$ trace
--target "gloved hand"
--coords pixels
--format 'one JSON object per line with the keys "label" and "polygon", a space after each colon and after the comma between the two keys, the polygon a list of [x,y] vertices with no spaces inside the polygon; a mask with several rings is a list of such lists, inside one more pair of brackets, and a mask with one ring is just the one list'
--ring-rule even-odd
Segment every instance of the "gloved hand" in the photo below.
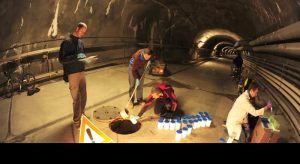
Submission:
{"label": "gloved hand", "polygon": [[140,80],[138,79],[136,79],[135,85],[137,88],[140,84]]}
{"label": "gloved hand", "polygon": [[267,104],[267,108],[270,109],[272,108],[272,103],[270,99]]}
{"label": "gloved hand", "polygon": [[138,119],[141,117],[138,116],[132,116],[131,115],[130,120],[132,123],[132,124],[136,124]]}
{"label": "gloved hand", "polygon": [[77,54],[77,56],[78,59],[82,59],[86,58],[86,55],[84,53],[81,53]]}
{"label": "gloved hand", "polygon": [[137,120],[141,118],[139,116],[135,116],[133,117]]}

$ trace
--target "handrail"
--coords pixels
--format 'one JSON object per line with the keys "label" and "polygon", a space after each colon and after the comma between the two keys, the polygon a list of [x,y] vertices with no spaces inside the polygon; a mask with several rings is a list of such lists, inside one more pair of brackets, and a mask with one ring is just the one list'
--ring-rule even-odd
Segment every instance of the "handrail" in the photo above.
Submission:
{"label": "handrail", "polygon": [[[6,49],[0,50],[0,54],[5,52],[11,50],[18,48],[23,47],[30,45],[38,44],[41,43],[54,42],[58,41],[62,41],[66,38],[61,38],[63,39],[55,39],[38,41],[27,43],[18,44],[12,47]],[[85,37],[81,39],[134,39],[134,40],[137,38],[129,37],[99,37],[95,36],[97,37]]]}

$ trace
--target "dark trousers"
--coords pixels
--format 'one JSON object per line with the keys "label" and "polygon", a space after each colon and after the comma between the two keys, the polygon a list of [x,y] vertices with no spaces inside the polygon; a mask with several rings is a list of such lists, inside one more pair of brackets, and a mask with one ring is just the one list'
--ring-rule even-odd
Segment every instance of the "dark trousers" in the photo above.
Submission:
{"label": "dark trousers", "polygon": [[73,100],[73,121],[76,123],[80,122],[82,114],[84,115],[87,98],[86,85],[86,81],[85,77],[84,72],[79,72],[81,73],[76,73],[68,75],[69,85],[70,92]]}
{"label": "dark trousers", "polygon": [[[135,88],[135,84],[136,80],[133,75],[132,72],[132,67],[133,66],[129,65],[128,76],[129,74],[129,86],[130,84],[129,91],[129,97],[131,97],[131,95],[132,95]],[[135,97],[136,96],[136,98],[138,101],[143,100],[143,90],[144,78],[142,79],[140,79],[140,84],[137,88],[136,95],[135,94],[132,99],[131,102],[134,103]],[[142,69],[138,69],[138,72],[140,76],[142,76],[144,72],[144,68],[140,68]]]}

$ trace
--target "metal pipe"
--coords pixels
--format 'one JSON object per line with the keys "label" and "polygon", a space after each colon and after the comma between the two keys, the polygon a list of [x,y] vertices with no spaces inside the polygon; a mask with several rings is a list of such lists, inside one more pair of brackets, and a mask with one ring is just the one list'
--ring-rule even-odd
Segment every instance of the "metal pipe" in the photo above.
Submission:
{"label": "metal pipe", "polygon": [[[277,75],[281,75],[281,78],[287,79],[291,85],[293,82],[293,86],[298,87],[299,87],[300,82],[298,78],[297,80],[295,77],[296,74],[299,75],[299,72],[298,74],[294,72],[290,71],[289,70],[284,72],[280,72],[280,69],[283,69],[275,65],[273,65],[269,63],[265,63],[259,62],[257,60],[257,64],[258,66],[266,68],[266,69],[275,73],[277,73]],[[247,57],[247,60],[252,61],[252,59],[248,59]]]}
{"label": "metal pipe", "polygon": [[[288,77],[287,80],[292,81],[296,84],[300,84],[300,79],[299,74],[300,70],[294,67],[286,65],[281,65],[281,67],[279,63],[273,63],[273,61],[267,61],[263,59],[252,56],[253,57],[248,56],[244,58],[254,63],[254,62],[258,65],[265,68],[269,68],[267,69],[273,72],[275,72],[279,75],[283,76]],[[292,78],[294,80],[289,80]]]}
{"label": "metal pipe", "polygon": [[279,106],[281,107],[283,112],[285,112],[288,117],[287,117],[290,121],[292,125],[292,126],[297,134],[298,134],[297,139],[300,140],[300,136],[299,138],[300,132],[300,122],[299,117],[297,117],[298,114],[294,112],[296,110],[292,110],[292,108],[289,104],[284,98],[284,97],[276,92],[276,90],[272,89],[271,86],[266,83],[267,82],[262,81],[262,77],[260,76],[261,78],[258,77],[254,79],[258,82],[258,83],[266,89],[269,94],[273,99],[273,100],[277,101]]}
{"label": "metal pipe", "polygon": [[300,100],[300,98],[292,89],[285,85],[281,85],[283,84],[280,82],[285,82],[287,81],[280,80],[280,81],[274,78],[272,74],[268,74],[271,72],[268,72],[262,68],[258,68],[259,71],[260,69],[261,74],[265,76],[267,81],[271,84],[283,94],[297,110],[300,114],[300,106],[298,101],[296,100]]}
{"label": "metal pipe", "polygon": [[[272,81],[277,81],[277,84],[279,84],[284,88],[285,88],[286,91],[290,93],[290,95],[292,95],[295,100],[299,100],[300,98],[300,89],[293,85],[285,79],[282,78],[268,70],[260,66],[261,67],[257,67],[257,69],[264,73],[268,74],[269,75],[273,78],[275,79]],[[252,63],[254,62],[249,61],[245,61],[247,64],[247,62]],[[284,87],[288,87],[288,89],[286,88]]]}
{"label": "metal pipe", "polygon": [[258,52],[264,52],[280,54],[289,55],[293,57],[300,58],[300,43],[285,43],[287,44],[283,44],[269,45],[263,46],[253,47],[253,51]]}
{"label": "metal pipe", "polygon": [[[280,105],[284,107],[284,111],[288,114],[289,117],[296,129],[298,134],[300,133],[300,127],[299,112],[300,111],[296,112],[297,110],[291,103],[289,99],[283,94],[282,93],[280,89],[278,90],[277,88],[276,90],[270,89],[270,93],[271,92],[278,92],[282,94],[278,94],[276,93],[275,95],[277,102],[279,102]],[[251,66],[251,62],[245,62],[245,65],[251,69],[256,72],[262,77],[273,87],[275,88],[277,87],[274,87],[274,83],[269,83],[270,82],[270,78],[268,81],[268,77],[266,77],[259,69],[258,71],[256,66],[255,68],[252,64]],[[291,106],[287,105],[286,101],[285,103],[283,102],[284,98],[289,101],[287,102],[293,106]],[[265,81],[263,84],[266,85]],[[296,110],[294,110],[295,108]]]}
{"label": "metal pipe", "polygon": [[[300,114],[300,106],[298,102],[296,101],[300,99],[298,95],[293,92],[294,91],[284,85],[282,85],[281,81],[276,80],[273,76],[265,72],[267,71],[262,69],[264,68],[258,67],[256,69],[257,73],[258,73],[263,77],[273,86],[283,95],[284,95],[295,108]],[[250,67],[251,67],[251,64],[247,65]],[[247,61],[250,63],[252,62]],[[244,63],[247,64],[247,62]]]}
{"label": "metal pipe", "polygon": [[260,37],[255,40],[250,42],[250,45],[253,46],[261,45],[266,44],[273,42],[288,40],[299,38],[300,38],[300,21],[293,24],[279,30],[274,32]]}

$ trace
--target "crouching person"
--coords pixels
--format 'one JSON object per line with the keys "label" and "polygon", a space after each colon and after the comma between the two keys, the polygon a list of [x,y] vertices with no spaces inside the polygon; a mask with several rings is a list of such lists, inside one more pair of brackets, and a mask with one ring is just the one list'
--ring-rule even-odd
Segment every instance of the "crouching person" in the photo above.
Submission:
{"label": "crouching person", "polygon": [[150,107],[154,103],[155,103],[154,108],[154,112],[156,115],[160,115],[161,117],[172,118],[176,117],[178,112],[178,107],[176,95],[175,96],[174,90],[171,85],[165,84],[161,83],[163,84],[160,84],[156,87],[152,89],[151,93],[147,98],[145,101],[145,103],[137,116],[133,116],[136,118],[134,119],[139,119]]}

